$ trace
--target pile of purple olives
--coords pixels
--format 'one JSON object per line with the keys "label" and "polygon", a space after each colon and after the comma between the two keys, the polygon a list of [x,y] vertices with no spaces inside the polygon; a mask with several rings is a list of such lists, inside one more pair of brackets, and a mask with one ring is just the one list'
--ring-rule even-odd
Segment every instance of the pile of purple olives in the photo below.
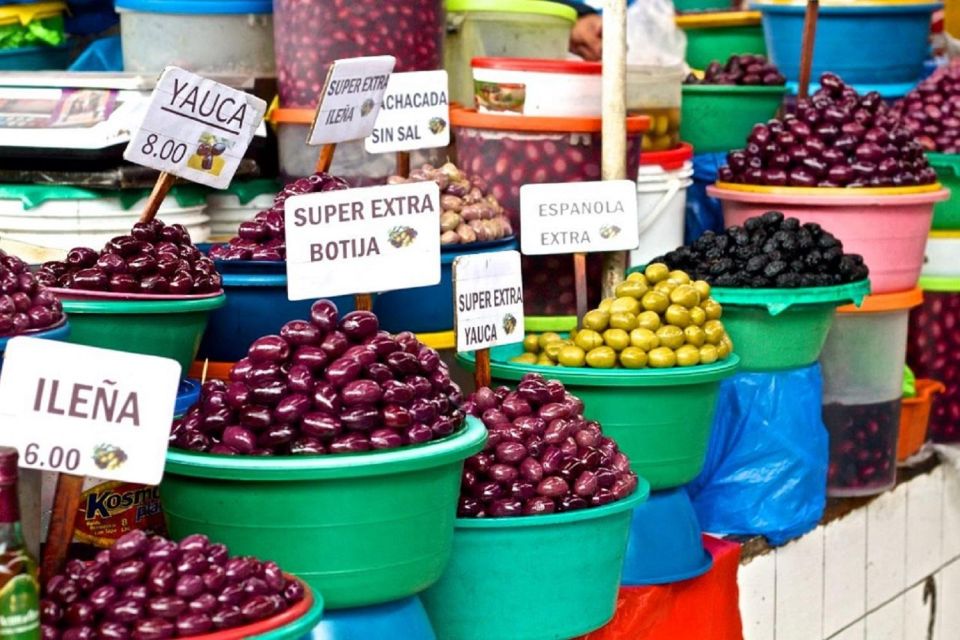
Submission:
{"label": "pile of purple olives", "polygon": [[269,209],[257,213],[253,220],[244,221],[239,225],[238,234],[226,243],[213,246],[209,252],[210,257],[216,260],[229,260],[282,261],[286,259],[284,207],[288,197],[310,193],[349,189],[348,183],[341,178],[325,173],[318,173],[311,176],[299,179],[286,185],[275,197],[273,206]]}
{"label": "pile of purple olives", "polygon": [[187,536],[178,543],[159,536],[149,537],[141,530],[133,530],[120,538],[108,549],[101,552],[92,561],[70,560],[62,573],[49,578],[44,585],[41,604],[41,640],[157,640],[194,636],[244,626],[277,615],[305,598],[305,589],[300,581],[287,577],[275,563],[250,557],[231,557],[226,545],[210,542],[206,536],[198,534]]}
{"label": "pile of purple olives", "polygon": [[62,306],[55,294],[45,288],[29,270],[28,265],[18,257],[9,255],[0,249],[0,339],[20,335],[29,331],[37,331],[55,326],[63,320]]}
{"label": "pile of purple olives", "polygon": [[529,372],[522,378],[516,389],[483,387],[468,397],[463,407],[466,412],[480,418],[488,429],[488,440],[483,451],[467,459],[462,477],[458,516],[466,518],[507,517],[550,514],[601,506],[630,496],[638,487],[638,478],[631,470],[629,460],[612,439],[603,435],[600,425],[583,417],[583,402],[567,392],[562,383]]}
{"label": "pile of purple olives", "polygon": [[917,141],[928,151],[952,154],[960,153],[960,63],[955,62],[939,69],[929,78],[925,80],[892,107],[892,112],[900,118],[900,124],[915,135]]}
{"label": "pile of purple olives", "polygon": [[465,414],[457,407],[463,396],[436,351],[421,344],[411,332],[392,335],[379,329],[378,317],[368,311],[353,311],[340,318],[335,304],[323,299],[312,304],[310,320],[294,320],[285,324],[278,335],[259,337],[249,348],[248,355],[233,366],[228,381],[208,380],[203,384],[199,401],[173,427],[169,442],[177,448],[223,455],[266,455],[354,453],[419,444],[450,435],[461,428]]}
{"label": "pile of purple olives", "polygon": [[898,125],[897,117],[886,107],[881,96],[876,91],[861,96],[834,74],[826,73],[821,76],[821,88],[808,99],[798,100],[795,111],[777,119],[755,125],[748,138],[746,148],[728,152],[726,165],[718,172],[720,182],[776,186],[807,187],[897,187],[936,183],[937,177],[924,155],[924,150],[907,128]]}
{"label": "pile of purple olives", "polygon": [[786,78],[781,74],[776,66],[761,55],[733,55],[723,64],[717,61],[711,62],[704,71],[704,76],[700,78],[693,74],[688,75],[684,82],[686,84],[722,85],[777,86],[786,85]]}
{"label": "pile of purple olives", "polygon": [[211,294],[222,290],[221,278],[212,260],[204,256],[192,243],[186,228],[179,224],[165,225],[159,218],[147,222],[134,224],[130,234],[112,238],[99,253],[90,248],[81,247],[70,250],[64,261],[45,262],[37,272],[37,281],[46,286],[67,289],[133,294],[176,295]]}

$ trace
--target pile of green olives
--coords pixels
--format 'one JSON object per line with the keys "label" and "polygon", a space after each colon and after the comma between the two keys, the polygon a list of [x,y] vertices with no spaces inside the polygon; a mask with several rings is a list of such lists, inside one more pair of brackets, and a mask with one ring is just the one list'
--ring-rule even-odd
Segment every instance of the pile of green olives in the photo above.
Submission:
{"label": "pile of green olives", "polygon": [[524,353],[510,360],[517,363],[545,366],[607,368],[621,367],[631,369],[684,367],[713,363],[727,358],[733,352],[733,344],[721,321],[722,306],[710,296],[711,286],[703,280],[692,281],[684,271],[672,270],[660,262],[646,266],[645,271],[632,273],[615,290],[615,298],[604,299],[597,309],[589,311],[582,320],[582,327],[565,338],[554,332],[526,335],[524,342]]}

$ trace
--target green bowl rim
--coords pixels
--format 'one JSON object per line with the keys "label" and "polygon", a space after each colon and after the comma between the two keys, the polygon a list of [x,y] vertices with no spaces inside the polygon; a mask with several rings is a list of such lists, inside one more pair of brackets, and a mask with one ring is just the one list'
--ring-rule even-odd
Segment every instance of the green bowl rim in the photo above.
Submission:
{"label": "green bowl rim", "polygon": [[930,165],[935,169],[941,169],[950,170],[954,177],[960,177],[960,154],[950,154],[930,152],[926,152],[926,156]]}
{"label": "green bowl rim", "polygon": [[487,439],[487,430],[478,418],[467,415],[464,428],[448,437],[419,445],[353,454],[337,454],[272,457],[211,455],[170,449],[167,453],[165,472],[175,475],[223,480],[237,480],[255,482],[268,481],[323,480],[354,478],[411,472],[440,466],[465,459],[482,449]]}
{"label": "green bowl rim", "polygon": [[455,529],[491,529],[535,527],[565,524],[601,518],[634,508],[649,498],[650,490],[649,481],[638,475],[638,486],[634,493],[627,497],[600,507],[582,509],[573,511],[543,515],[493,518],[456,518],[455,523]]}
{"label": "green bowl rim", "polygon": [[575,329],[577,324],[577,317],[574,315],[563,315],[559,316],[529,316],[525,317],[524,322],[526,333],[561,332],[568,332],[572,329]]}
{"label": "green bowl rim", "polygon": [[148,315],[153,314],[186,313],[212,310],[223,306],[226,302],[226,294],[221,294],[215,297],[197,299],[165,300],[143,300],[139,301],[117,300],[61,300],[64,310],[68,314]]}
{"label": "green bowl rim", "polygon": [[726,94],[742,95],[748,97],[753,94],[785,95],[787,92],[787,85],[781,85],[774,86],[724,85],[690,84],[684,84],[682,87],[682,93],[700,93],[709,95]]}
{"label": "green bowl rim", "polygon": [[942,276],[921,276],[918,282],[918,286],[925,292],[938,293],[960,293],[960,277]]}
{"label": "green bowl rim", "polygon": [[[550,366],[528,365],[491,360],[491,374],[494,379],[519,380],[525,373],[538,373],[549,379],[555,379],[570,385],[612,387],[655,387],[698,384],[718,381],[729,376],[740,367],[740,357],[733,352],[727,359],[710,364],[687,367],[632,369],[619,369],[571,368],[559,366]],[[471,372],[475,370],[475,353],[457,353],[456,359]]]}
{"label": "green bowl rim", "polygon": [[745,306],[766,308],[772,317],[778,315],[789,308],[799,306],[840,306],[850,303],[860,306],[864,298],[870,293],[871,287],[869,278],[851,283],[822,287],[792,288],[768,288],[748,289],[716,287],[711,287],[711,296],[722,306]]}

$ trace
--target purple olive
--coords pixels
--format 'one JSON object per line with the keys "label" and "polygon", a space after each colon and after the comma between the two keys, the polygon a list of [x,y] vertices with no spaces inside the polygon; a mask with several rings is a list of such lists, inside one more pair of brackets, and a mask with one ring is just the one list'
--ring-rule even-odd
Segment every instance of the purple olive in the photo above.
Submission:
{"label": "purple olive", "polygon": [[328,332],[332,331],[336,328],[339,317],[338,309],[334,303],[328,300],[319,300],[311,305],[310,316],[311,322],[319,329],[324,332]]}
{"label": "purple olive", "polygon": [[276,335],[268,335],[257,339],[251,345],[248,350],[248,356],[252,362],[278,363],[287,360],[290,354],[290,344],[280,336]]}
{"label": "purple olive", "polygon": [[339,327],[350,339],[358,341],[377,333],[379,329],[379,322],[376,315],[368,311],[354,311],[345,315],[340,322]]}
{"label": "purple olive", "polygon": [[187,609],[187,603],[182,597],[170,596],[160,596],[150,600],[147,604],[147,611],[151,616],[165,618],[175,618]]}
{"label": "purple olive", "polygon": [[349,383],[357,379],[362,371],[362,365],[354,359],[350,358],[339,358],[330,364],[327,368],[325,374],[325,379],[337,388],[342,388]]}
{"label": "purple olive", "polygon": [[134,637],[138,640],[163,640],[174,637],[176,630],[174,623],[168,620],[157,618],[150,618],[137,621],[134,630]]}

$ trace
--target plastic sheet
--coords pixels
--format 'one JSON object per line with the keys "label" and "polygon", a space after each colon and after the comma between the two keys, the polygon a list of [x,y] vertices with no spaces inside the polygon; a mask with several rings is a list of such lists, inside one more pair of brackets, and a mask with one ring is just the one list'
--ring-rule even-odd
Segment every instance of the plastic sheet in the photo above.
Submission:
{"label": "plastic sheet", "polygon": [[703,529],[711,533],[764,535],[773,545],[779,545],[814,528],[822,516],[825,504],[828,457],[828,435],[821,416],[822,380],[819,365],[776,373],[746,373],[735,376],[722,384],[718,406],[726,408],[716,415],[704,471],[687,488]]}
{"label": "plastic sheet", "polygon": [[702,235],[707,230],[718,232],[724,228],[721,202],[707,195],[706,188],[716,182],[719,168],[725,164],[726,153],[712,153],[693,156],[693,183],[687,190],[686,210],[685,243],[690,244]]}

